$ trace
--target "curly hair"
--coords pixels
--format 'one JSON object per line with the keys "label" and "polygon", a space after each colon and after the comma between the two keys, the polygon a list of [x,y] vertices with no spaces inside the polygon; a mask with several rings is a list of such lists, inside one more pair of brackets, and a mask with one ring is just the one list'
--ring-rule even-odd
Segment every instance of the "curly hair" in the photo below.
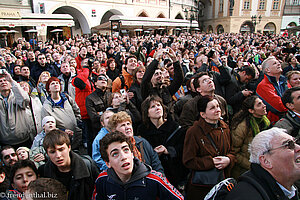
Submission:
{"label": "curly hair", "polygon": [[127,112],[123,111],[119,111],[121,112],[116,113],[110,117],[108,124],[108,128],[113,131],[115,130],[118,124],[123,122],[128,121],[131,123],[132,123],[131,117],[130,116]]}

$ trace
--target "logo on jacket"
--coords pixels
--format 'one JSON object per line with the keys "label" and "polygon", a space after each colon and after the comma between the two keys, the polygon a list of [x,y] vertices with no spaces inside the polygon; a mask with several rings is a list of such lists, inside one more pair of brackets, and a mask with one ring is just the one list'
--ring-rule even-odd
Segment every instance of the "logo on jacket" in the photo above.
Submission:
{"label": "logo on jacket", "polygon": [[114,195],[107,195],[108,199],[109,200],[114,200],[114,197],[116,197],[116,194],[112,194]]}

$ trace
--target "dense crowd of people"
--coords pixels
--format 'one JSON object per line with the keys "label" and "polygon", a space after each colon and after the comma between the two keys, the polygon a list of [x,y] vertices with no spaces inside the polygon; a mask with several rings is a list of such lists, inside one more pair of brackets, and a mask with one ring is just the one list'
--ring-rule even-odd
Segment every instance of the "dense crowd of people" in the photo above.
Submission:
{"label": "dense crowd of people", "polygon": [[[294,186],[300,178],[300,170],[295,169],[298,164],[299,145],[294,138],[300,137],[300,46],[299,37],[291,35],[266,35],[250,33],[242,34],[226,33],[220,34],[182,33],[178,36],[170,35],[148,35],[136,37],[107,35],[77,36],[57,43],[53,40],[37,43],[34,47],[23,38],[19,38],[12,46],[0,49],[0,128],[1,162],[0,173],[5,177],[0,179],[1,192],[6,192],[6,199],[27,199],[28,195],[41,190],[41,184],[46,186],[54,181],[58,181],[57,188],[62,199],[173,199],[203,199],[213,186],[221,180],[228,177],[240,178],[245,173],[253,178],[259,174],[263,177],[270,175],[265,181],[273,182],[265,193],[275,195],[268,189],[273,188],[279,194],[278,199],[298,199],[298,194]],[[285,160],[296,164],[288,169],[271,167],[280,158],[274,151],[283,148],[289,154],[295,153],[295,159]],[[210,178],[221,173],[222,178],[214,182]],[[238,193],[232,192],[231,199],[237,198]],[[292,177],[293,183],[280,176]],[[279,139],[287,138],[279,146]],[[203,173],[211,180],[204,180]],[[273,181],[279,184],[274,186]]]}

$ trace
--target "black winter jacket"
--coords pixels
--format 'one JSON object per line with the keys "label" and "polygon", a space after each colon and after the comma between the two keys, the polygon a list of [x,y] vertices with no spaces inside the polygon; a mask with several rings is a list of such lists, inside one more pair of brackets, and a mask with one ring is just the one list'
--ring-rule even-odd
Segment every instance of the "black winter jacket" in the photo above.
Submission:
{"label": "black winter jacket", "polygon": [[[84,160],[77,154],[72,151],[70,152],[71,162],[71,170],[72,176],[70,186],[70,190],[68,196],[68,200],[80,200],[91,199],[94,187],[94,185],[95,181],[99,174],[99,170],[94,162],[90,162],[91,166],[90,168],[86,165]],[[58,169],[55,164],[52,163],[50,159],[46,164],[39,167],[39,172],[41,177],[52,178],[58,180],[59,180],[59,176],[57,173]]]}
{"label": "black winter jacket", "polygon": [[[241,179],[231,192],[226,196],[225,200],[280,200],[289,200],[289,198],[285,196],[282,190],[276,182],[276,181],[269,172],[268,172],[264,169],[258,164],[253,164],[252,162],[250,171],[249,171],[242,175],[242,177],[245,176],[249,176],[257,182],[263,190],[261,191],[255,186],[247,181],[244,181],[241,177]],[[298,197],[297,192],[296,195],[291,199],[294,200],[298,200]],[[265,194],[267,197],[263,198]]]}

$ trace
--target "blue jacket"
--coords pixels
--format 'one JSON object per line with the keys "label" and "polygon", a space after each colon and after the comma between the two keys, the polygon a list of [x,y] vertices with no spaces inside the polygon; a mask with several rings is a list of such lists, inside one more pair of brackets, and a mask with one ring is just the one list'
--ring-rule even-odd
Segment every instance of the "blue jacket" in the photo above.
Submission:
{"label": "blue jacket", "polygon": [[108,170],[101,173],[96,180],[94,193],[93,194],[93,200],[112,200],[110,199],[119,200],[135,200],[133,199],[146,200],[164,199],[173,200],[180,200],[184,197],[169,183],[167,179],[163,177],[161,173],[151,170],[151,167],[142,163],[136,158],[134,160],[134,166],[131,177],[129,181],[125,183],[122,182],[112,168],[109,168]]}
{"label": "blue jacket", "polygon": [[100,152],[100,143],[99,143],[102,138],[109,132],[104,126],[99,132],[97,136],[95,138],[92,145],[92,157],[93,159],[96,163],[100,170],[101,171],[102,171],[108,168],[105,163],[105,162],[102,158]]}
{"label": "blue jacket", "polygon": [[[149,165],[155,170],[159,172],[164,173],[164,170],[160,161],[158,155],[153,149],[149,142],[145,139],[141,137],[135,136],[134,137],[134,138],[136,142],[136,146],[140,152],[145,163]],[[92,145],[92,157],[93,159],[96,163],[100,170],[104,170],[108,168],[107,167],[104,161],[101,157],[100,150],[100,145],[99,143],[102,138],[108,133],[108,129],[102,128],[99,132],[94,141]]]}

